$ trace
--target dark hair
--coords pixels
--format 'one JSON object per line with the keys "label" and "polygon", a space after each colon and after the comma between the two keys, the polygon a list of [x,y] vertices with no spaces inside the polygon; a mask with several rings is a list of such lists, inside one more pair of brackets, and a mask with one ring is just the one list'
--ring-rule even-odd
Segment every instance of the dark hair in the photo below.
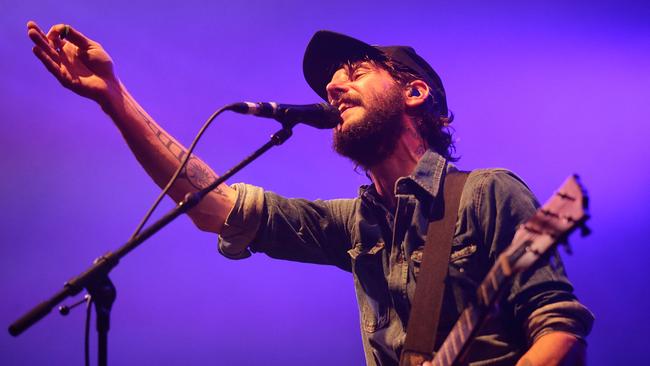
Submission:
{"label": "dark hair", "polygon": [[[454,156],[455,148],[453,137],[453,129],[450,125],[454,119],[454,114],[450,110],[449,115],[441,115],[439,106],[433,95],[435,93],[429,93],[428,98],[414,113],[417,118],[417,127],[420,134],[427,142],[430,148],[450,161],[457,161],[459,158]],[[397,82],[403,86],[407,86],[412,81],[422,79],[400,63],[387,58],[383,60],[368,60],[385,69]]]}

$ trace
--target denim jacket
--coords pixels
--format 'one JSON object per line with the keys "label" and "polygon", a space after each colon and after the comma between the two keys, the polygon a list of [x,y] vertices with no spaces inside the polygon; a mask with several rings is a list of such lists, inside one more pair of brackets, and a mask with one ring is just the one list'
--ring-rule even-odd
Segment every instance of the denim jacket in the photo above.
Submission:
{"label": "denim jacket", "polygon": [[[396,206],[394,210],[386,209],[373,186],[362,186],[357,199],[315,200],[289,199],[250,185],[234,185],[238,192],[238,197],[222,231],[219,249],[222,254],[233,259],[247,258],[253,252],[263,252],[270,257],[305,262],[334,265],[352,273],[359,307],[363,345],[368,365],[397,365],[404,342],[406,329],[431,213],[435,210],[445,172],[455,168],[435,152],[427,150],[410,176],[400,178],[395,185]],[[484,169],[471,172],[463,189],[453,242],[437,340],[440,345],[464,308],[473,298],[477,287],[498,256],[511,242],[518,225],[533,215],[539,204],[522,181],[511,172],[501,169]],[[583,338],[589,332],[593,319],[591,313],[575,299],[558,255],[516,278],[500,305],[498,314],[490,319],[473,342],[469,357],[472,365],[499,365],[514,364],[523,351],[536,339],[550,331],[562,330]]]}

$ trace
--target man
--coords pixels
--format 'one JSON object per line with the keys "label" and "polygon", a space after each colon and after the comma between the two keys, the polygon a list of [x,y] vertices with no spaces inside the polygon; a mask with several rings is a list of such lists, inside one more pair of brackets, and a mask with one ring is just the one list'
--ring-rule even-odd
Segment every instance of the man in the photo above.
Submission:
{"label": "man", "polygon": [[[220,186],[188,214],[200,229],[221,234],[219,250],[226,256],[238,260],[260,251],[275,258],[334,265],[353,273],[360,311],[363,344],[368,365],[395,365],[400,358],[431,211],[435,211],[445,173],[456,170],[450,162],[454,146],[446,128],[451,121],[442,84],[434,70],[410,47],[375,47],[342,34],[320,31],[313,36],[304,57],[304,76],[315,92],[341,111],[342,123],[334,129],[334,148],[366,171],[373,184],[361,188],[359,198],[313,202],[285,198],[250,185]],[[547,365],[584,363],[584,338],[589,332],[593,319],[590,312],[575,299],[559,258],[549,263],[543,263],[517,279],[501,303],[501,311],[489,321],[474,342],[468,359],[475,365]],[[163,187],[186,154],[184,147],[166,133],[133,99],[114,73],[112,61],[100,45],[63,23],[52,27],[46,36],[33,21],[28,23],[28,34],[34,43],[34,53],[64,86],[99,103],[121,131],[133,153],[157,184]],[[535,212],[537,202],[521,180],[506,170],[476,170],[469,175],[461,199],[439,329],[440,344],[498,254],[510,243],[517,226]],[[194,156],[168,194],[178,202],[189,192],[205,187],[217,174]]]}

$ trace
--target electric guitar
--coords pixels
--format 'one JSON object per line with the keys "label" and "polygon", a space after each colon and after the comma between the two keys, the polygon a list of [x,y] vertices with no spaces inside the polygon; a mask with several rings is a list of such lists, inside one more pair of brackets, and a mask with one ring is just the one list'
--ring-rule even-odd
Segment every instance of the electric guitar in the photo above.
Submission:
{"label": "electric guitar", "polygon": [[507,288],[514,275],[525,270],[531,266],[539,259],[547,255],[559,243],[566,244],[567,252],[571,253],[566,240],[569,234],[577,228],[581,228],[583,237],[589,234],[589,229],[584,225],[588,217],[586,212],[587,206],[587,197],[576,175],[568,177],[557,192],[536,212],[534,216],[519,227],[510,245],[498,258],[477,290],[476,304],[472,304],[465,309],[431,362],[435,366],[450,365],[457,365],[463,363],[471,341],[473,337],[487,318],[491,308],[498,299],[502,291]]}

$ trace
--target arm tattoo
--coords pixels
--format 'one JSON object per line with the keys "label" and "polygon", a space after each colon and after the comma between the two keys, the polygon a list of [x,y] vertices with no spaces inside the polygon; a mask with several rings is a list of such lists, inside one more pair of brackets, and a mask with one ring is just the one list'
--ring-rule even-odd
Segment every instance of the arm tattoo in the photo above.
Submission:
{"label": "arm tattoo", "polygon": [[[194,187],[198,189],[202,189],[210,185],[217,178],[211,171],[207,166],[198,159],[192,156],[185,167],[182,174],[190,183]],[[215,191],[218,193],[222,193],[218,187]]]}
{"label": "arm tattoo", "polygon": [[182,162],[188,152],[183,148],[167,135],[153,122],[146,117],[143,113],[138,110],[138,111],[144,120],[147,125],[163,145],[177,160],[177,161]]}
{"label": "arm tattoo", "polygon": [[[191,156],[179,177],[185,178],[195,189],[202,189],[210,185],[218,177],[198,158]],[[187,151],[164,132],[157,124],[150,120],[142,110],[129,102],[130,106],[137,111],[137,112],[162,144],[176,159],[181,164],[186,157]],[[218,187],[212,191],[225,197],[225,193]]]}

